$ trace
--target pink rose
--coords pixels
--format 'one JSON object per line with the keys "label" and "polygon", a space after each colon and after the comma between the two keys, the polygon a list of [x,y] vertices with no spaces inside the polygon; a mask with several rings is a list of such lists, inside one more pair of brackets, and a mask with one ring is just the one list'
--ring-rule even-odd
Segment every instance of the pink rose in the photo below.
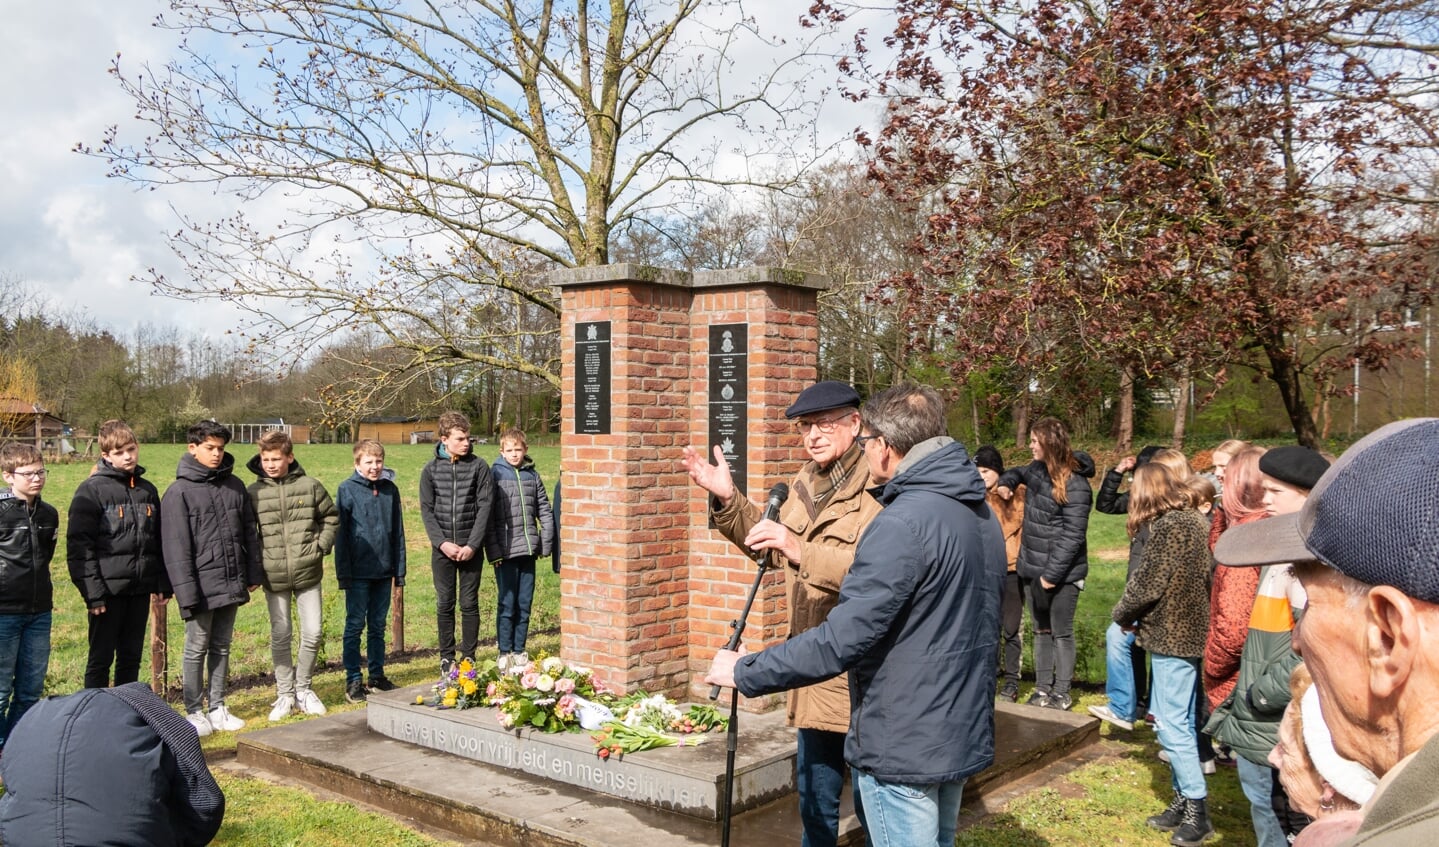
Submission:
{"label": "pink rose", "polygon": [[563,716],[567,718],[573,716],[577,706],[575,699],[572,695],[567,694],[559,698],[556,705],[556,710]]}
{"label": "pink rose", "polygon": [[497,684],[493,681],[487,684],[486,695],[491,698],[495,697],[498,689]]}
{"label": "pink rose", "polygon": [[575,685],[574,681],[566,677],[562,677],[555,682],[555,692],[562,694],[568,694],[574,691]]}
{"label": "pink rose", "polygon": [[532,671],[523,674],[521,678],[521,684],[526,689],[535,689],[539,678],[539,674]]}

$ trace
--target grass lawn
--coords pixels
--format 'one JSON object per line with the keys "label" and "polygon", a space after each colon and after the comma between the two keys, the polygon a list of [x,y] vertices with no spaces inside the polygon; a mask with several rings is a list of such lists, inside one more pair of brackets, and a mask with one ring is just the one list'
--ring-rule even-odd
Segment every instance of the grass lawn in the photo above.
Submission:
{"label": "grass lawn", "polygon": [[[1146,830],[1143,818],[1162,809],[1169,797],[1168,768],[1154,758],[1157,745],[1150,731],[1111,734],[1104,728],[1113,755],[1014,800],[1004,813],[987,818],[961,832],[959,844],[1009,845],[1166,844],[1168,835]],[[233,845],[388,843],[406,845],[439,843],[383,816],[360,813],[351,806],[318,800],[307,792],[221,772],[219,778],[228,798],[226,822],[214,844]],[[406,589],[405,654],[391,657],[386,672],[402,686],[437,676],[434,592],[429,566],[429,548],[419,516],[417,489],[421,469],[433,454],[433,445],[387,446],[387,465],[395,470],[404,505],[410,567]],[[1093,513],[1089,533],[1091,568],[1077,616],[1076,713],[1103,700],[1103,637],[1111,607],[1123,589],[1128,544],[1121,517]],[[250,722],[243,732],[268,726],[265,718],[274,695],[265,604],[258,596],[240,610],[231,656],[231,711]],[[63,694],[79,689],[87,650],[84,607],[67,577],[63,540],[55,558],[56,604],[47,694]],[[316,674],[315,689],[332,712],[360,708],[345,703],[339,657],[344,602],[330,571],[324,584],[324,669]],[[1211,812],[1222,838],[1212,844],[1252,844],[1246,805],[1231,769],[1210,778]],[[530,643],[531,650],[558,651],[559,577],[542,561],[538,570]],[[332,493],[354,468],[349,445],[299,445],[295,452],[306,473],[320,480]],[[43,497],[60,510],[63,524],[72,491],[90,471],[89,463],[54,464]],[[184,449],[183,445],[144,445],[139,459],[162,494]],[[481,583],[481,655],[494,653],[495,584],[491,573]],[[169,685],[177,700],[184,627],[172,602],[169,613]],[[531,452],[546,483],[552,487],[558,472],[558,447],[534,447]],[[217,733],[203,740],[208,754],[224,757],[235,749],[235,733]],[[254,453],[253,445],[232,445],[241,480],[254,481],[244,465]],[[480,457],[493,462],[497,445],[479,445]],[[148,659],[142,667],[142,679],[148,678]]]}

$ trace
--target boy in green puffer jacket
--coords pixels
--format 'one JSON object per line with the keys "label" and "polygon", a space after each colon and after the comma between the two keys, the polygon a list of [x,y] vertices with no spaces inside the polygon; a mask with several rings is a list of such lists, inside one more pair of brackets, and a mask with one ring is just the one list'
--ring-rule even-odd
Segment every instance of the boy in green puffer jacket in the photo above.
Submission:
{"label": "boy in green puffer jacket", "polygon": [[[296,708],[308,715],[324,715],[327,708],[311,688],[312,675],[322,637],[322,607],[321,584],[324,558],[334,546],[339,523],[337,508],[322,483],[306,475],[294,456],[291,437],[282,430],[268,430],[259,438],[259,452],[247,465],[258,478],[247,490],[256,511],[263,553],[264,589],[270,620],[271,647],[278,695],[268,719],[274,723],[290,715]],[[292,661],[293,612],[298,610],[300,621],[300,644],[298,666]]]}

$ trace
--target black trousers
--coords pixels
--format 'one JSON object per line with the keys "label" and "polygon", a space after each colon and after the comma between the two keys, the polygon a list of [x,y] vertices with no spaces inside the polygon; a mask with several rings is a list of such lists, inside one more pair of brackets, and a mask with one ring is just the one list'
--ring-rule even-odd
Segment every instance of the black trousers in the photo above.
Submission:
{"label": "black trousers", "polygon": [[436,594],[438,642],[440,659],[451,660],[456,659],[455,611],[457,600],[460,609],[461,633],[458,649],[460,658],[473,658],[477,646],[480,621],[478,593],[483,572],[483,556],[479,555],[466,562],[458,562],[447,557],[434,548],[432,555],[432,573]]}
{"label": "black trousers", "polygon": [[117,686],[137,681],[144,648],[150,605],[150,594],[132,594],[107,597],[104,612],[97,615],[88,615],[88,634],[89,650],[84,676],[84,688],[102,688],[111,686],[111,667],[114,666],[113,684]]}

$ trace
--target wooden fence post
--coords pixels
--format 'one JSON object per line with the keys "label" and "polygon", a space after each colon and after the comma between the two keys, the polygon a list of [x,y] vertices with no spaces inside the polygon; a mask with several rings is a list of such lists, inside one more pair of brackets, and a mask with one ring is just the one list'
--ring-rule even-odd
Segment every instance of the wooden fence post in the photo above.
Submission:
{"label": "wooden fence post", "polygon": [[404,608],[404,586],[395,583],[392,588],[392,619],[391,624],[393,652],[400,654],[405,651],[404,621],[405,617]]}
{"label": "wooden fence post", "polygon": [[151,594],[151,688],[157,695],[164,697],[168,686],[167,667],[168,656],[167,599],[162,594]]}

